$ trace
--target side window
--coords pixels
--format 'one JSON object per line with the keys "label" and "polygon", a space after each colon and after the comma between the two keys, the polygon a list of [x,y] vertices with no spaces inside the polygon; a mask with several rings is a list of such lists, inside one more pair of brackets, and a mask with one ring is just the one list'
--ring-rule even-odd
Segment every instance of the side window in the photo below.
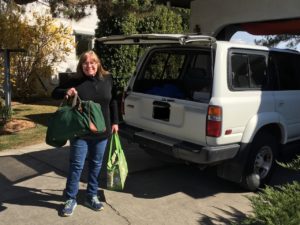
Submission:
{"label": "side window", "polygon": [[268,82],[267,71],[266,56],[262,55],[246,53],[233,53],[231,56],[231,79],[232,79],[231,83],[233,88],[241,89],[260,89],[265,88]]}
{"label": "side window", "polygon": [[233,54],[231,57],[231,68],[232,82],[232,86],[235,88],[249,88],[250,86],[249,74],[248,67],[248,56],[243,54]]}
{"label": "side window", "polygon": [[275,69],[278,76],[279,84],[279,89],[282,90],[300,90],[300,67],[299,69],[300,61],[300,56],[295,54],[284,53],[280,53],[276,52],[278,53],[272,53],[272,57],[274,64]]}
{"label": "side window", "polygon": [[250,73],[250,87],[253,88],[260,88],[265,87],[265,86],[267,82],[267,69],[266,60],[265,56],[257,55],[249,55]]}

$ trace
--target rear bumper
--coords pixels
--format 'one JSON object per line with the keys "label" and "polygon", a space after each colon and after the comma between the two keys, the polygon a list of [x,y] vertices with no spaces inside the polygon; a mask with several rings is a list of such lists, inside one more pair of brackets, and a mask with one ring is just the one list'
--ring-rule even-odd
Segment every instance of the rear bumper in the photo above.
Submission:
{"label": "rear bumper", "polygon": [[124,124],[122,124],[119,132],[121,136],[139,144],[142,147],[155,150],[174,157],[180,159],[190,162],[201,164],[210,164],[226,160],[231,159],[238,153],[240,146],[239,144],[235,144],[218,146],[204,146],[198,145],[188,142],[181,140],[171,138],[153,133],[131,126]]}

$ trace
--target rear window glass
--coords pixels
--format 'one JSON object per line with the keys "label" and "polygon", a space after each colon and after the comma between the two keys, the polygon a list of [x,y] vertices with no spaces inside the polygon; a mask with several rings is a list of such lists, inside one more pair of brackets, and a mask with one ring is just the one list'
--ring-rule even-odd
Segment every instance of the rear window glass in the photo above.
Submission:
{"label": "rear window glass", "polygon": [[[190,50],[185,49],[181,50],[177,49],[168,50],[164,49],[159,49],[150,53],[137,76],[137,77],[133,86],[133,91],[149,94],[183,99],[196,100],[201,98],[202,95],[209,99],[211,86],[211,76],[212,72],[211,63],[211,52],[208,50]],[[202,91],[206,93],[201,94]]]}
{"label": "rear window glass", "polygon": [[166,53],[156,52],[158,53],[154,53],[146,65],[144,69],[144,73],[139,76],[139,79],[150,80],[175,80],[179,78],[181,70],[185,58],[185,54],[178,54]]}

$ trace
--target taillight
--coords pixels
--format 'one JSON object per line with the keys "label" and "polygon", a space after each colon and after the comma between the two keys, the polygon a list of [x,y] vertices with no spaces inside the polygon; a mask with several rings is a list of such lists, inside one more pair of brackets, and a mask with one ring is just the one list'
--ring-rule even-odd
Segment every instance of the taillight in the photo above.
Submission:
{"label": "taillight", "polygon": [[219,137],[221,136],[222,122],[222,108],[218,106],[209,106],[208,111],[207,117],[206,134],[208,136],[215,137]]}

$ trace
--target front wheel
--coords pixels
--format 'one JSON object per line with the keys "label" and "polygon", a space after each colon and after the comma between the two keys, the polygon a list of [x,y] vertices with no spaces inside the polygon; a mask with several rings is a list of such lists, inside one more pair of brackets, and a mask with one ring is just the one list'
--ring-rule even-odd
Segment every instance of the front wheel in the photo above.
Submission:
{"label": "front wheel", "polygon": [[267,133],[260,133],[255,137],[251,146],[250,152],[245,169],[243,176],[242,186],[251,191],[255,191],[260,187],[265,185],[269,181],[274,170],[276,157],[277,157],[278,149],[279,144],[273,134]]}

